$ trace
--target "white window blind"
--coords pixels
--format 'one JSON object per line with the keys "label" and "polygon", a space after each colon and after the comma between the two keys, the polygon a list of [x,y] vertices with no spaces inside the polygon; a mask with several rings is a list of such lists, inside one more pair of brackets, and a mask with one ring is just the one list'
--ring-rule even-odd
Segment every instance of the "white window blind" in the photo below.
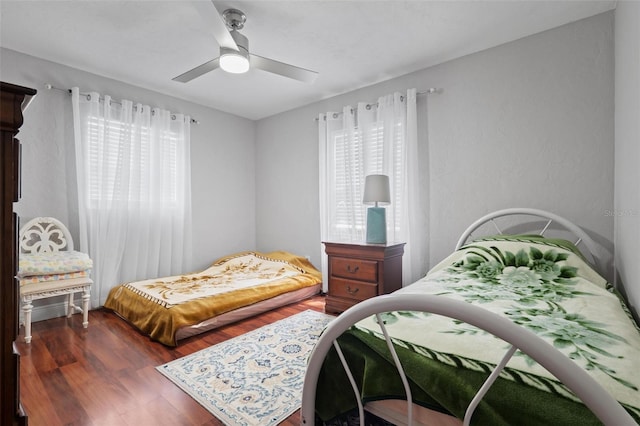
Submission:
{"label": "white window blind", "polygon": [[88,116],[87,134],[88,148],[88,198],[90,206],[94,207],[101,201],[125,201],[139,203],[159,204],[166,207],[175,206],[178,201],[178,134],[167,130],[161,130],[160,146],[153,150],[151,144],[151,130],[149,126],[127,123],[111,119],[106,125],[103,117]]}
{"label": "white window blind", "polygon": [[333,133],[332,146],[334,167],[333,186],[334,190],[332,226],[332,237],[339,240],[349,240],[351,235],[364,235],[365,223],[364,211],[361,198],[358,203],[358,194],[362,194],[364,181],[362,176],[364,172],[363,165],[363,145],[359,132],[354,132],[354,137],[350,140],[345,129]]}
{"label": "white window blind", "polygon": [[[353,131],[342,129],[333,132],[330,138],[330,148],[333,165],[333,176],[330,176],[331,185],[334,189],[331,200],[333,214],[331,220],[331,240],[364,240],[366,229],[366,212],[367,206],[362,203],[365,177],[370,174],[388,174],[391,168],[391,190],[392,201],[388,209],[393,216],[393,220],[389,221],[397,232],[402,228],[402,203],[404,167],[405,162],[404,131],[402,122],[398,122],[391,126],[392,146],[386,150],[390,155],[386,158],[384,139],[385,131],[383,123],[376,122],[371,124],[354,128]],[[388,161],[390,168],[385,167]]]}

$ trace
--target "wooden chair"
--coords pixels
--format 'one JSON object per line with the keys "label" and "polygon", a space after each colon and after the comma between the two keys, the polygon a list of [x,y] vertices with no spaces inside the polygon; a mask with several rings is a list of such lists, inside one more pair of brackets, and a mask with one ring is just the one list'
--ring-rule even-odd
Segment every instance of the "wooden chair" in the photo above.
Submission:
{"label": "wooden chair", "polygon": [[[83,313],[83,327],[88,328],[88,315],[91,286],[93,282],[90,277],[92,261],[86,254],[74,251],[73,240],[68,229],[59,220],[49,217],[38,217],[29,221],[20,229],[19,242],[19,265],[18,278],[20,282],[20,293],[24,315],[25,335],[25,342],[30,343],[32,337],[31,332],[32,300],[48,298],[67,294],[66,314],[69,318],[76,310]],[[74,300],[74,293],[82,292],[82,307],[75,305]]]}

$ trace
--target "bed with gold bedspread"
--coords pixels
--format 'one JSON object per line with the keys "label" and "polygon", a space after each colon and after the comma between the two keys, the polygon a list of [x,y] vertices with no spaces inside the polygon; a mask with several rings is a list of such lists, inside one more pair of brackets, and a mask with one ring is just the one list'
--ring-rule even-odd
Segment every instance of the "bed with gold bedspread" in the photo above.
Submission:
{"label": "bed with gold bedspread", "polygon": [[204,271],[190,274],[152,279],[121,284],[111,290],[104,306],[113,311],[151,338],[169,346],[176,346],[178,340],[281,306],[309,297],[320,292],[321,284],[321,273],[306,259],[287,252],[278,251],[269,253],[243,252],[220,258]]}

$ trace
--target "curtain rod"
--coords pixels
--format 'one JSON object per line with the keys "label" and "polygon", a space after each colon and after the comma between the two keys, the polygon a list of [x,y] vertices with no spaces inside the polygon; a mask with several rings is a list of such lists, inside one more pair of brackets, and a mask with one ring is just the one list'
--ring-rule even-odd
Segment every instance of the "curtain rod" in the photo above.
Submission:
{"label": "curtain rod", "polygon": [[[59,88],[47,83],[45,86],[48,90],[56,90],[68,93],[70,96],[72,92],[72,90],[70,89],[63,89]],[[190,122],[193,124],[199,124],[201,123],[197,120],[191,117]],[[80,95],[86,96],[89,93],[86,93],[80,92]],[[112,102],[119,104],[120,104],[120,102],[114,101]]]}
{"label": "curtain rod", "polygon": [[[441,88],[432,88],[434,87],[423,90],[425,91],[416,92],[416,95],[420,95],[437,94],[441,93],[444,90]],[[377,106],[379,104],[376,102],[374,103],[368,103],[367,105],[367,109],[370,109],[373,105]],[[343,113],[341,112],[338,112],[334,113],[334,118],[336,118]],[[315,117],[313,121],[319,121],[319,117]],[[403,99],[403,96],[400,98]]]}

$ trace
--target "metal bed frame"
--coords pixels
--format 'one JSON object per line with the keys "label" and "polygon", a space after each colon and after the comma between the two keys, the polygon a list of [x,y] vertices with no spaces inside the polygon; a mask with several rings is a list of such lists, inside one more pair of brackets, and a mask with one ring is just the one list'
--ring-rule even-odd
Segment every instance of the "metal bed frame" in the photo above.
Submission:
{"label": "metal bed frame", "polygon": [[[358,404],[360,424],[364,426],[364,407],[359,397],[359,391],[336,339],[357,322],[372,315],[376,316],[405,388],[407,402],[406,423],[410,425],[414,423],[414,407],[408,382],[401,364],[383,322],[381,314],[389,311],[404,310],[428,312],[463,321],[487,331],[511,345],[468,406],[463,421],[464,426],[468,425],[477,406],[513,355],[517,349],[527,354],[562,382],[606,425],[636,425],[635,421],[611,395],[580,367],[552,346],[532,332],[517,325],[508,319],[468,303],[434,295],[390,294],[369,299],[350,308],[330,323],[322,334],[309,359],[303,387],[301,417],[301,425],[314,425],[317,381],[324,358],[331,347],[335,348],[349,378]],[[499,217],[515,215],[526,215],[544,219],[546,223],[538,235],[544,235],[552,223],[556,223],[576,236],[575,245],[581,245],[583,251],[587,251],[597,265],[598,261],[598,246],[583,230],[566,219],[545,211],[526,208],[514,208],[493,212],[477,220],[460,237],[455,249],[462,247],[473,232],[488,222],[493,223],[498,233],[504,234],[494,221]]]}
{"label": "metal bed frame", "polygon": [[499,226],[497,219],[509,216],[530,216],[538,219],[542,219],[543,226],[538,230],[532,230],[541,236],[545,236],[545,233],[553,231],[552,224],[554,222],[559,225],[561,230],[568,231],[574,239],[571,242],[580,249],[583,254],[589,257],[597,271],[602,272],[602,266],[600,258],[600,247],[584,230],[567,219],[550,212],[542,210],[529,208],[511,208],[492,212],[480,218],[471,224],[463,233],[455,246],[455,250],[459,249],[467,242],[474,232],[486,224],[491,223],[498,235],[505,234],[505,230]]}

